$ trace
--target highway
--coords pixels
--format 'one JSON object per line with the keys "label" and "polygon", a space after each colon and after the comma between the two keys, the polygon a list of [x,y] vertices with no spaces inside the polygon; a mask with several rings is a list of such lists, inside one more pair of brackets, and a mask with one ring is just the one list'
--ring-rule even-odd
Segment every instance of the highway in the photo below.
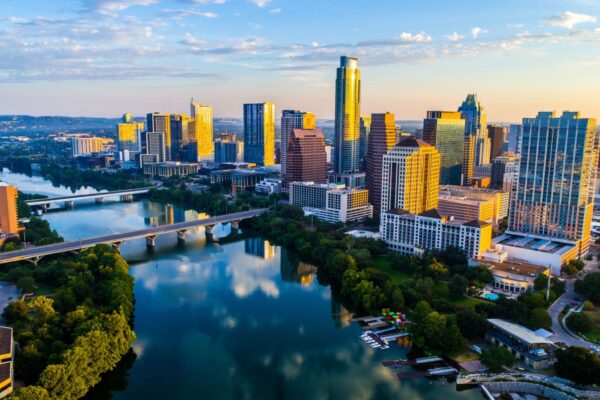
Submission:
{"label": "highway", "polygon": [[147,192],[154,187],[147,187],[145,188],[131,189],[115,191],[93,193],[89,194],[75,195],[65,196],[50,198],[35,199],[27,200],[26,203],[31,206],[41,205],[45,205],[53,203],[75,201],[79,200],[92,199],[102,198],[111,196],[130,195],[149,193]]}
{"label": "highway", "polygon": [[194,228],[204,226],[213,226],[220,223],[224,223],[251,218],[263,214],[269,210],[265,208],[224,215],[203,219],[183,222],[155,227],[144,228],[127,232],[117,233],[65,242],[49,245],[29,248],[8,252],[0,253],[0,264],[24,260],[33,259],[49,255],[56,254],[88,248],[100,243],[109,244],[122,243],[129,240],[152,237],[174,232],[183,231]]}

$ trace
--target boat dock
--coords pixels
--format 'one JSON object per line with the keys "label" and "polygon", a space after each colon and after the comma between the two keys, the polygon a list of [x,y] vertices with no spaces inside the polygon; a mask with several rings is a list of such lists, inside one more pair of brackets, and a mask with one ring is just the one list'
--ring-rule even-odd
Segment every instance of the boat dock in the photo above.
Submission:
{"label": "boat dock", "polygon": [[457,375],[459,371],[454,368],[450,367],[441,367],[439,368],[434,368],[423,371],[398,372],[395,372],[394,375],[396,379],[424,378],[429,378],[447,376]]}
{"label": "boat dock", "polygon": [[[382,362],[382,365],[395,370],[393,375],[398,379],[404,379],[424,377],[436,377],[457,375],[460,371],[450,360],[445,357],[433,356],[423,357],[412,360],[402,359],[386,361]],[[396,370],[407,366],[413,366],[413,371],[400,371]],[[424,370],[423,367],[428,365],[431,366]]]}
{"label": "boat dock", "polygon": [[441,357],[435,356],[429,357],[423,357],[412,360],[404,359],[395,360],[387,361],[382,362],[382,365],[386,367],[393,368],[405,366],[415,366],[420,365],[420,366],[432,363],[444,363],[444,361]]}

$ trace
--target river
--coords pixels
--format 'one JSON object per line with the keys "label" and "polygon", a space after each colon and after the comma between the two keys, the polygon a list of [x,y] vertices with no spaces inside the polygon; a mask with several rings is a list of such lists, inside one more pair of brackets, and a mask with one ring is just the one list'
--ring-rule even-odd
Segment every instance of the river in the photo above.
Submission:
{"label": "river", "polygon": [[[349,321],[350,315],[334,297],[328,287],[318,284],[314,266],[302,262],[282,248],[257,237],[224,244],[207,242],[201,229],[190,234],[184,244],[178,244],[175,235],[159,237],[154,251],[147,251],[144,240],[129,241],[122,246],[122,255],[131,265],[130,271],[135,280],[135,329],[137,337],[132,354],[96,388],[87,396],[87,400],[208,399],[345,399],[417,399],[429,400],[482,399],[478,390],[456,392],[455,385],[444,380],[415,379],[399,381],[380,362],[405,357],[406,349],[395,345],[386,351],[373,350],[359,340],[360,329]],[[43,216],[65,239],[70,240],[169,222],[200,218],[196,212],[143,200],[129,203],[107,201],[103,204],[76,203],[74,209],[49,212]],[[65,194],[65,188],[54,188],[51,183],[38,177],[33,178],[3,170],[0,180],[17,185],[22,191],[56,195]],[[228,227],[216,229],[216,236],[228,235]]]}

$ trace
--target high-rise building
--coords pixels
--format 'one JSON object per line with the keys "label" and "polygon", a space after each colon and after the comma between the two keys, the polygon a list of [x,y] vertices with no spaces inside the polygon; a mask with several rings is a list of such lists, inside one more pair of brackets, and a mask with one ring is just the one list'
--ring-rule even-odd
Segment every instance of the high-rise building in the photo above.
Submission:
{"label": "high-rise building", "polygon": [[[366,160],[368,149],[368,144],[370,132],[371,120],[371,116],[364,115],[360,117],[360,126],[359,149],[359,155],[360,165],[361,169],[366,169]],[[397,141],[393,142],[396,143]]]}
{"label": "high-rise building", "polygon": [[293,129],[287,148],[287,157],[284,186],[287,188],[291,182],[300,181],[311,181],[317,183],[326,183],[327,173],[327,168],[324,137],[321,129],[312,129],[308,130],[302,129]]}
{"label": "high-rise building", "polygon": [[[146,132],[160,132],[164,133],[164,141],[166,158],[165,162],[171,160],[171,149],[170,114],[164,114],[157,112],[152,113],[148,113],[147,115]],[[151,154],[147,152],[146,144],[143,140],[142,145],[142,151]],[[142,135],[144,141],[147,136]]]}
{"label": "high-rise building", "polygon": [[280,161],[282,174],[286,175],[287,165],[286,166],[287,158],[287,150],[290,139],[291,138],[293,129],[303,129],[308,130],[316,128],[316,118],[313,113],[296,110],[283,110],[281,118],[280,154]]}
{"label": "high-rise building", "polygon": [[113,140],[111,139],[99,137],[72,137],[71,140],[72,156],[75,157],[83,155],[90,155],[88,154],[103,152],[105,145],[113,142]]}
{"label": "high-rise building", "polygon": [[[366,159],[366,186],[369,191],[369,202],[373,205],[374,213],[378,215],[381,207],[381,185],[383,157],[396,143],[396,134],[394,117],[393,113],[386,112],[386,113],[373,114],[368,118],[370,129]],[[366,117],[361,117],[361,131],[363,126],[363,121],[367,121]]]}
{"label": "high-rise building", "polygon": [[217,163],[228,163],[241,162],[243,159],[243,147],[244,145],[243,141],[237,140],[236,133],[225,133],[215,140],[214,145],[215,149],[214,154],[214,161]]}
{"label": "high-rise building", "polygon": [[360,148],[360,84],[361,80],[358,65],[358,60],[352,57],[342,56],[340,60],[340,66],[337,70],[336,77],[335,110],[335,132],[334,145],[335,149],[334,164],[335,173],[344,174],[358,172],[360,171],[360,160],[359,156]]}
{"label": "high-rise building", "polygon": [[0,235],[14,235],[19,232],[17,206],[18,191],[16,187],[7,184],[3,182],[0,182]]}
{"label": "high-rise building", "polygon": [[585,255],[588,251],[593,210],[593,197],[595,177],[598,162],[595,149],[596,137],[596,119],[581,118],[578,112],[565,111],[559,119],[554,112],[539,112],[536,118],[523,118],[522,143],[518,180],[513,189],[509,218],[509,225],[506,234],[494,240],[513,258],[518,258],[537,264],[552,265],[553,273],[558,273],[562,264],[570,258]]}
{"label": "high-rise building", "polygon": [[267,102],[262,103],[244,104],[244,161],[255,163],[259,165],[274,165],[275,149],[275,108],[273,103]]}
{"label": "high-rise building", "polygon": [[132,151],[140,151],[141,139],[141,135],[144,129],[144,123],[134,121],[132,115],[129,113],[124,113],[122,119],[122,123],[117,124],[117,143],[119,152],[127,150]]}
{"label": "high-rise building", "polygon": [[189,157],[188,153],[195,153],[189,151],[190,136],[189,131],[189,127],[190,117],[184,114],[170,114],[170,147],[167,146],[170,151],[170,160],[177,161],[193,158],[193,155]]}
{"label": "high-rise building", "polygon": [[491,146],[490,154],[491,160],[501,155],[505,140],[508,134],[508,127],[496,125],[488,125],[487,129],[488,131],[488,137],[490,138]]}
{"label": "high-rise building", "polygon": [[156,156],[156,162],[161,163],[167,161],[167,153],[165,136],[166,136],[164,132],[146,132],[145,136],[146,138],[146,154]]}
{"label": "high-rise building", "polygon": [[437,207],[439,187],[439,178],[441,157],[438,151],[430,144],[420,139],[411,137],[403,140],[389,150],[383,157],[381,192],[381,212],[398,208],[414,214],[419,214]]}
{"label": "high-rise building", "polygon": [[475,135],[474,161],[473,162],[474,166],[490,163],[491,142],[487,134],[487,118],[485,110],[477,98],[476,94],[469,94],[465,100],[458,109],[465,120],[465,142],[468,136]]}
{"label": "high-rise building", "polygon": [[459,185],[461,181],[463,162],[463,155],[465,143],[465,121],[462,117],[460,112],[440,111],[428,111],[423,123],[423,140],[436,147],[441,157],[440,184],[446,184]]}
{"label": "high-rise building", "polygon": [[490,183],[491,187],[498,188],[503,188],[504,177],[505,173],[515,172],[518,171],[518,163],[519,157],[512,153],[507,152],[500,156],[493,159],[491,170],[491,179]]}
{"label": "high-rise building", "polygon": [[476,135],[472,134],[469,134],[464,136],[464,147],[463,152],[462,171],[461,184],[467,186],[471,186],[473,183],[474,161],[475,157]]}
{"label": "high-rise building", "polygon": [[213,112],[212,107],[200,104],[196,102],[192,98],[191,105],[191,119],[189,123],[189,134],[192,157],[196,159],[189,161],[208,160],[213,158],[214,149],[213,134]]}
{"label": "high-rise building", "polygon": [[522,125],[513,124],[509,127],[507,151],[512,153],[519,154],[521,150],[521,137]]}

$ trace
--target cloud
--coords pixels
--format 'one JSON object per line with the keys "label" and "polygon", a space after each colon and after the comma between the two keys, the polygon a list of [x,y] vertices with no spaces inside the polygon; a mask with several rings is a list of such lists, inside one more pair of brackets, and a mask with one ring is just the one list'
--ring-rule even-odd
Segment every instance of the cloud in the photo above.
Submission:
{"label": "cloud", "polygon": [[471,29],[471,36],[475,39],[476,39],[480,36],[479,35],[487,32],[488,31],[479,27],[475,27]]}
{"label": "cloud", "polygon": [[401,42],[412,43],[424,43],[431,42],[432,39],[431,36],[427,35],[423,32],[417,34],[413,34],[405,32],[402,32],[399,38]]}
{"label": "cloud", "polygon": [[192,9],[187,10],[185,9],[164,9],[163,12],[171,15],[176,19],[180,19],[188,17],[200,17],[212,19],[213,18],[217,18],[218,14],[211,12],[204,12]]}
{"label": "cloud", "polygon": [[281,13],[282,9],[283,8],[277,7],[279,8],[274,8],[269,11],[269,13],[276,14],[277,14]]}
{"label": "cloud", "polygon": [[261,8],[265,7],[268,4],[273,0],[247,0],[251,3],[252,3]]}
{"label": "cloud", "polygon": [[551,25],[561,27],[568,29],[573,29],[576,25],[584,23],[595,23],[598,19],[594,16],[570,12],[571,11],[567,11],[560,15],[550,17],[545,20]]}
{"label": "cloud", "polygon": [[139,5],[143,6],[147,6],[158,2],[158,0],[83,0],[83,4],[85,9],[91,11],[98,12],[102,14],[116,13],[117,12],[122,11],[130,7]]}
{"label": "cloud", "polygon": [[453,33],[449,35],[445,35],[446,39],[447,39],[450,41],[455,42],[460,40],[464,38],[465,37],[460,35],[456,32],[453,32]]}

